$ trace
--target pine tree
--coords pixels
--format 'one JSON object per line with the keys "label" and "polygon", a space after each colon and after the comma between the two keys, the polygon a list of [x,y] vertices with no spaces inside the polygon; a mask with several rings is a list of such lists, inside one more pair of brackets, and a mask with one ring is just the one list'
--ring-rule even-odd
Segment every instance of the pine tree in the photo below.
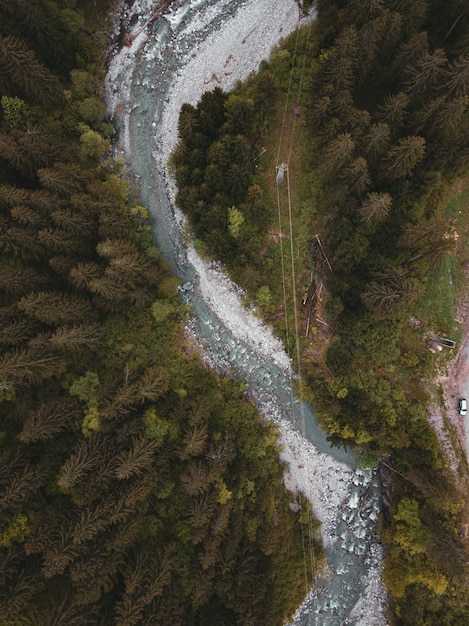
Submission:
{"label": "pine tree", "polygon": [[115,612],[115,622],[116,626],[130,626],[139,622],[143,614],[144,609],[147,604],[143,591],[148,574],[150,570],[150,560],[151,556],[141,550],[136,555],[132,560],[126,564],[124,571],[125,590],[121,598],[116,605]]}
{"label": "pine tree", "polygon": [[62,255],[58,254],[53,256],[48,259],[48,264],[50,268],[54,274],[60,276],[55,276],[55,283],[57,283],[57,279],[61,281],[62,277],[66,280],[70,278],[70,273],[74,267],[77,259],[70,255]]}
{"label": "pine tree", "polygon": [[179,116],[178,125],[178,137],[184,141],[189,141],[194,131],[197,127],[198,123],[198,113],[196,108],[189,104],[184,103],[181,108]]}
{"label": "pine tree", "polygon": [[7,207],[11,208],[17,205],[18,206],[26,204],[30,196],[31,192],[23,188],[10,185],[0,185],[0,207]]}
{"label": "pine tree", "polygon": [[181,482],[184,492],[191,496],[200,495],[205,492],[213,481],[213,475],[212,470],[208,464],[200,461],[199,461],[189,463],[187,470],[181,477]]}
{"label": "pine tree", "polygon": [[6,293],[15,295],[19,297],[34,290],[44,288],[50,284],[52,277],[47,275],[46,271],[40,271],[32,267],[24,266],[23,267],[14,265],[10,267],[5,265],[0,271],[0,289]]}
{"label": "pine tree", "polygon": [[311,123],[313,130],[317,131],[325,127],[331,116],[331,106],[332,102],[330,96],[323,96],[322,98],[315,100],[314,105],[310,111],[308,111],[308,118]]}
{"label": "pine tree", "polygon": [[405,177],[410,176],[417,165],[424,158],[426,142],[424,138],[420,136],[408,136],[399,140],[397,144],[392,146],[383,162],[381,172],[382,178],[393,181]]}
{"label": "pine tree", "polygon": [[129,297],[129,291],[124,284],[122,285],[115,281],[115,277],[105,273],[97,278],[92,279],[88,284],[88,288],[92,293],[101,297],[101,301],[97,301],[99,307],[112,311],[118,310]]}
{"label": "pine tree", "polygon": [[73,489],[75,485],[85,478],[84,477],[98,465],[102,455],[103,437],[98,434],[91,434],[88,438],[80,441],[75,448],[75,450],[62,467],[61,473],[57,482],[60,487],[67,489]]}
{"label": "pine tree", "polygon": [[109,420],[115,418],[119,419],[126,416],[131,412],[132,408],[138,405],[139,401],[139,397],[135,387],[128,384],[125,384],[117,389],[117,390],[109,401],[105,404],[100,412],[103,419]]}
{"label": "pine tree", "polygon": [[37,231],[31,228],[15,227],[11,227],[0,233],[0,248],[4,254],[21,259],[33,259],[39,261],[45,260],[45,249],[41,242],[38,240]]}
{"label": "pine tree", "polygon": [[80,545],[92,539],[111,524],[111,514],[115,506],[115,502],[113,498],[109,498],[94,505],[89,506],[80,511],[79,517],[71,526],[69,531],[72,543],[76,545]]}
{"label": "pine tree", "polygon": [[37,333],[38,329],[37,325],[29,319],[19,319],[9,322],[5,322],[3,326],[0,330],[0,343],[9,347],[16,347],[23,346]]}
{"label": "pine tree", "polygon": [[138,382],[136,386],[137,393],[140,397],[142,402],[146,400],[155,400],[164,395],[167,391],[169,387],[169,375],[167,370],[160,366],[153,366],[145,370],[146,371]]}
{"label": "pine tree", "polygon": [[181,451],[179,455],[181,460],[186,460],[189,458],[203,454],[207,446],[208,436],[207,424],[200,424],[198,425],[194,425],[189,427],[186,432],[181,443]]}
{"label": "pine tree", "polygon": [[19,436],[20,440],[25,443],[30,443],[40,441],[48,441],[53,439],[61,432],[71,425],[73,421],[79,417],[80,413],[80,409],[78,404],[75,400],[70,398],[61,400],[51,401],[30,412],[27,416],[24,422],[23,429]]}
{"label": "pine tree", "polygon": [[384,8],[384,0],[351,0],[346,8],[347,14],[347,18],[350,22],[355,24],[359,27],[365,25],[379,16],[382,12]]}
{"label": "pine tree", "polygon": [[434,118],[433,122],[434,126],[445,138],[456,136],[463,127],[463,123],[469,107],[469,95],[464,95],[446,101],[439,109]]}
{"label": "pine tree", "polygon": [[411,3],[406,0],[392,0],[389,3],[391,9],[393,9],[402,15],[402,22],[403,34],[408,37],[424,29],[422,28],[427,12],[427,4],[426,0],[413,0]]}
{"label": "pine tree", "polygon": [[379,108],[379,113],[378,113],[381,123],[386,123],[394,135],[403,124],[406,112],[409,102],[409,96],[403,92],[397,93],[386,96],[382,104]]}
{"label": "pine tree", "polygon": [[352,192],[358,195],[362,195],[369,186],[371,182],[371,180],[368,169],[368,165],[364,157],[359,157],[345,167],[341,176]]}
{"label": "pine tree", "polygon": [[190,502],[188,512],[188,517],[190,525],[195,529],[199,529],[204,527],[208,527],[209,523],[213,516],[216,509],[216,496],[215,492],[209,493],[206,492],[194,498]]}
{"label": "pine tree", "polygon": [[[0,573],[0,615],[4,623],[13,624],[20,623],[15,621],[34,596],[42,591],[44,586],[36,570],[36,564],[30,560],[25,561],[24,556],[17,553],[15,555],[15,549],[11,548],[7,556],[2,555],[2,561],[9,561],[12,566],[12,560],[16,561],[15,567],[10,569],[6,576]],[[12,552],[14,555],[12,559]]]}
{"label": "pine tree", "polygon": [[49,605],[44,611],[41,616],[41,626],[93,626],[96,622],[95,607],[84,606],[80,604],[75,596],[67,596],[66,590],[56,594],[50,599]]}
{"label": "pine tree", "polygon": [[103,271],[97,263],[91,262],[81,262],[70,271],[70,280],[75,287],[82,289],[87,289],[91,282],[101,277]]}
{"label": "pine tree", "polygon": [[75,585],[77,597],[77,602],[82,605],[97,605],[104,594],[111,594],[114,590],[119,572],[125,559],[123,555],[114,553],[110,553],[100,547],[99,538],[92,544],[89,552],[72,563],[69,569],[71,578]]}
{"label": "pine tree", "polygon": [[47,324],[54,324],[62,322],[75,322],[78,324],[85,319],[96,319],[96,314],[90,302],[79,296],[57,291],[44,291],[40,292],[32,292],[20,299],[17,304],[18,309],[27,315],[35,318]]}
{"label": "pine tree", "polygon": [[441,88],[443,93],[455,98],[469,94],[469,52],[460,56],[451,63],[446,74],[446,79]]}
{"label": "pine tree", "polygon": [[0,36],[0,74],[2,78],[3,90],[12,95],[20,95],[46,107],[60,105],[63,101],[63,93],[59,83],[55,78],[42,64],[38,62],[34,53],[23,41],[12,36]]}
{"label": "pine tree", "polygon": [[425,133],[426,136],[434,136],[440,129],[434,125],[434,119],[442,109],[444,106],[446,98],[445,96],[441,96],[425,102],[423,106],[413,113],[409,126],[415,133]]}
{"label": "pine tree", "polygon": [[51,253],[68,254],[74,253],[80,247],[81,241],[77,237],[66,230],[63,230],[59,228],[45,228],[38,231],[37,236],[42,245]]}
{"label": "pine tree", "polygon": [[77,323],[67,326],[59,326],[48,340],[53,348],[57,349],[66,350],[73,353],[86,351],[91,352],[95,352],[101,347],[101,338],[103,334],[103,330],[98,324],[82,324]]}
{"label": "pine tree", "polygon": [[331,141],[327,147],[325,153],[325,173],[331,175],[340,172],[345,165],[351,163],[355,144],[349,132],[338,136]]}
{"label": "pine tree", "polygon": [[[392,64],[392,68],[396,74],[401,79],[401,83],[405,83],[412,69],[428,52],[428,37],[426,32],[419,32],[421,33],[416,33],[409,39],[402,42]],[[403,28],[405,29],[407,25],[404,23]]]}
{"label": "pine tree", "polygon": [[132,286],[143,275],[151,277],[152,266],[151,262],[138,252],[131,252],[133,253],[124,254],[120,256],[115,256],[110,259],[108,268],[106,270],[106,275],[111,278],[125,282]]}
{"label": "pine tree", "polygon": [[395,276],[382,281],[372,281],[367,285],[366,289],[360,296],[363,302],[377,319],[396,319],[416,301],[423,293],[424,287],[417,279],[403,276]]}
{"label": "pine tree", "polygon": [[452,224],[447,221],[440,219],[430,219],[432,220],[422,221],[415,225],[409,224],[404,228],[398,242],[400,246],[408,248],[414,253],[418,253],[411,261],[415,261],[423,257],[427,257],[434,263],[438,262],[445,253],[454,248],[457,238]]}
{"label": "pine tree", "polygon": [[139,252],[135,245],[130,241],[122,239],[115,239],[107,238],[107,239],[99,242],[96,247],[96,250],[99,256],[109,259],[120,258],[124,255],[131,254],[139,255]]}
{"label": "pine tree", "polygon": [[64,198],[68,198],[74,194],[77,194],[83,191],[89,176],[87,172],[78,165],[74,163],[64,162],[56,162],[52,168],[43,168],[38,170],[37,175],[42,186],[49,192]]}
{"label": "pine tree", "polygon": [[31,345],[31,346],[4,354],[0,359],[0,378],[15,385],[36,384],[56,374],[63,362],[62,356],[54,355],[46,345]]}
{"label": "pine tree", "polygon": [[0,489],[0,511],[4,513],[9,510],[15,510],[29,500],[29,499],[39,488],[42,484],[43,478],[39,469],[35,468],[30,463],[26,463],[18,468],[13,473],[3,480]]}
{"label": "pine tree", "polygon": [[6,134],[4,133],[0,133],[0,149],[2,158],[8,162],[10,166],[25,175],[31,174],[34,168],[27,157],[22,150],[20,150],[17,143],[11,133]]}
{"label": "pine tree", "polygon": [[363,150],[366,157],[371,163],[376,163],[379,158],[386,152],[390,142],[391,132],[388,124],[380,121],[379,123],[371,125],[365,137]]}
{"label": "pine tree", "polygon": [[66,149],[58,138],[37,125],[33,125],[29,124],[26,130],[13,129],[8,134],[0,133],[0,145],[2,152],[2,157],[6,159],[8,163],[22,175],[30,180],[35,182],[37,169],[48,166],[55,160],[61,157]]}
{"label": "pine tree", "polygon": [[122,553],[133,544],[140,534],[146,522],[145,518],[141,517],[138,513],[134,513],[134,515],[124,521],[114,524],[109,534],[106,539],[106,551],[109,553],[115,553],[120,554]]}
{"label": "pine tree", "polygon": [[93,241],[93,235],[95,232],[95,225],[90,221],[88,216],[69,209],[59,209],[52,212],[51,215],[52,220],[59,230],[70,233],[74,237],[81,237],[85,239]]}
{"label": "pine tree", "polygon": [[226,504],[219,506],[216,514],[214,515],[211,526],[211,530],[213,534],[221,539],[225,537],[229,532],[229,527],[231,511],[231,505],[229,501]]}
{"label": "pine tree", "polygon": [[432,53],[426,52],[414,65],[408,68],[406,72],[409,76],[404,85],[404,89],[412,98],[419,97],[425,94],[432,93],[437,85],[441,83],[441,79],[443,75],[443,70],[447,63],[446,52],[442,49],[437,49]]}
{"label": "pine tree", "polygon": [[10,212],[15,221],[27,227],[38,228],[44,227],[46,224],[45,216],[37,211],[27,206],[23,205],[13,207]]}
{"label": "pine tree", "polygon": [[142,437],[137,439],[133,437],[129,450],[122,451],[117,458],[117,466],[115,471],[116,477],[120,480],[124,480],[134,476],[138,476],[147,471],[153,466],[155,453],[158,449],[161,443]]}
{"label": "pine tree", "polygon": [[354,25],[344,29],[337,38],[332,49],[320,68],[317,79],[323,85],[332,85],[335,95],[343,91],[349,92],[353,87],[353,83],[357,67],[358,53],[358,33]]}
{"label": "pine tree", "polygon": [[121,487],[119,492],[121,495],[116,505],[113,515],[113,523],[122,522],[135,513],[137,505],[146,500],[151,492],[154,491],[156,479],[156,473],[150,472],[138,477],[129,479],[125,482],[125,486]]}
{"label": "pine tree", "polygon": [[363,222],[371,224],[380,222],[387,218],[392,204],[392,198],[390,194],[386,192],[369,192],[359,208],[359,213]]}

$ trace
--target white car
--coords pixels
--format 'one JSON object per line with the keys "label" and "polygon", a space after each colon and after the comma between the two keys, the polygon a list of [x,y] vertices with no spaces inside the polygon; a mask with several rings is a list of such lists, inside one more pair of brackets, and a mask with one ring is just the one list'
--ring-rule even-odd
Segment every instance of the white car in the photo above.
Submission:
{"label": "white car", "polygon": [[461,398],[459,401],[459,414],[463,416],[465,416],[467,413],[467,402],[465,398]]}

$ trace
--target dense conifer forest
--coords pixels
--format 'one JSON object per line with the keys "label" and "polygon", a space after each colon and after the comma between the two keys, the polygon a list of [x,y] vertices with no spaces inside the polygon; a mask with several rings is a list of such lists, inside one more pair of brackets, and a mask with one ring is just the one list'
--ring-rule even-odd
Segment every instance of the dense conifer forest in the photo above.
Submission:
{"label": "dense conifer forest", "polygon": [[0,5],[0,515],[0,622],[1,626],[172,625],[282,624],[300,603],[313,574],[304,570],[302,535],[312,525],[308,504],[285,490],[275,428],[263,422],[238,385],[207,370],[193,352],[186,350],[182,330],[185,313],[177,298],[177,283],[151,238],[148,214],[132,196],[119,164],[109,158],[113,130],[107,119],[100,86],[104,12],[98,14],[93,3],[70,0],[1,0]]}
{"label": "dense conifer forest", "polygon": [[[289,344],[284,320],[294,315],[282,295],[282,284],[293,285],[293,275],[288,273],[288,258],[280,243],[291,233],[278,231],[274,168],[279,135],[292,134],[299,123],[291,163],[295,254],[299,268],[296,301],[312,305],[303,314],[302,332],[314,326],[312,339],[301,338],[302,373],[316,411],[334,443],[355,445],[375,458],[384,458],[393,478],[392,493],[381,522],[381,536],[386,548],[384,578],[391,595],[390,620],[395,624],[462,625],[469,622],[467,541],[459,530],[467,521],[467,462],[462,457],[457,476],[453,475],[428,418],[428,402],[438,400],[430,382],[445,358],[432,355],[425,343],[429,334],[458,336],[454,309],[446,316],[441,313],[458,288],[468,256],[467,192],[460,204],[449,202],[456,181],[467,186],[469,159],[469,13],[465,0],[436,1],[414,0],[317,0],[318,20],[288,38],[256,75],[227,95],[220,90],[205,94],[197,106],[183,105],[179,123],[180,142],[172,158],[179,191],[178,203],[190,217],[196,244],[202,252],[221,257],[229,270]],[[300,108],[301,121],[284,122],[285,101]],[[319,313],[327,318],[328,333],[321,331]]]}

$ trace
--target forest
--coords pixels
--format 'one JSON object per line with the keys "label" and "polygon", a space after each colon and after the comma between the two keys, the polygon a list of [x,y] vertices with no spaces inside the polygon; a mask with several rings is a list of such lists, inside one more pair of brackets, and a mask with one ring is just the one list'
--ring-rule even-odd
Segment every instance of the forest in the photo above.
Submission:
{"label": "forest", "polygon": [[[199,354],[187,343],[182,329],[188,313],[177,297],[177,282],[151,237],[149,215],[132,193],[121,162],[112,160],[113,126],[107,118],[102,90],[105,19],[113,4],[70,0],[14,0],[0,3],[0,617],[0,626],[78,626],[283,624],[301,602],[315,572],[304,570],[304,533],[318,526],[304,497],[286,491],[276,428],[263,421],[239,384],[218,376],[203,366]],[[318,566],[322,560],[319,533],[313,537]]]}
{"label": "forest", "polygon": [[[455,476],[429,422],[428,405],[442,393],[431,384],[434,376],[446,366],[445,356],[434,356],[425,343],[433,334],[460,337],[451,303],[457,290],[464,295],[464,268],[468,261],[469,71],[469,16],[465,0],[438,1],[412,0],[317,0],[317,21],[290,36],[260,68],[259,72],[228,94],[218,89],[203,96],[197,106],[184,105],[179,120],[180,141],[171,159],[178,186],[178,204],[189,216],[195,242],[201,253],[221,258],[235,280],[248,291],[248,299],[271,322],[300,366],[306,394],[334,445],[353,445],[377,462],[385,460],[393,475],[391,500],[383,511],[380,533],[386,549],[384,579],[391,596],[390,619],[392,624],[461,625],[469,623],[468,580],[468,544],[460,529],[467,521],[467,461],[462,458]],[[290,162],[293,231],[279,227],[280,206],[275,197],[288,191],[275,188],[275,153],[283,135],[295,133]],[[294,302],[312,305],[301,309],[301,345],[296,352],[290,329],[294,327]],[[285,124],[285,101],[296,108],[299,122],[289,113]],[[298,282],[289,265],[290,238]],[[454,200],[457,185],[467,190]]]}

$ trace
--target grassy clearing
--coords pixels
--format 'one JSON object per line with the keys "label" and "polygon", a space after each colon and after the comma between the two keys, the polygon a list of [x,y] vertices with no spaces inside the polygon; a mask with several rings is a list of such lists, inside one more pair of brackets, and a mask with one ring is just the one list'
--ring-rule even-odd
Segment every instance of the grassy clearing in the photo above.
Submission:
{"label": "grassy clearing", "polygon": [[459,342],[461,336],[457,316],[458,300],[466,289],[464,278],[463,266],[467,261],[467,254],[465,243],[469,229],[469,218],[466,210],[469,203],[469,186],[467,180],[461,178],[453,187],[448,197],[443,215],[445,219],[453,221],[457,235],[457,245],[451,254],[446,255],[433,272],[427,283],[425,295],[416,307],[416,316],[424,322],[426,328],[436,333],[446,335]]}
{"label": "grassy clearing", "polygon": [[456,302],[459,283],[459,272],[458,263],[456,255],[452,255],[444,258],[428,281],[424,298],[418,304],[416,308],[416,316],[423,321],[425,327],[438,334],[450,335],[452,339],[454,334],[458,332],[458,328],[455,321],[456,311]]}

